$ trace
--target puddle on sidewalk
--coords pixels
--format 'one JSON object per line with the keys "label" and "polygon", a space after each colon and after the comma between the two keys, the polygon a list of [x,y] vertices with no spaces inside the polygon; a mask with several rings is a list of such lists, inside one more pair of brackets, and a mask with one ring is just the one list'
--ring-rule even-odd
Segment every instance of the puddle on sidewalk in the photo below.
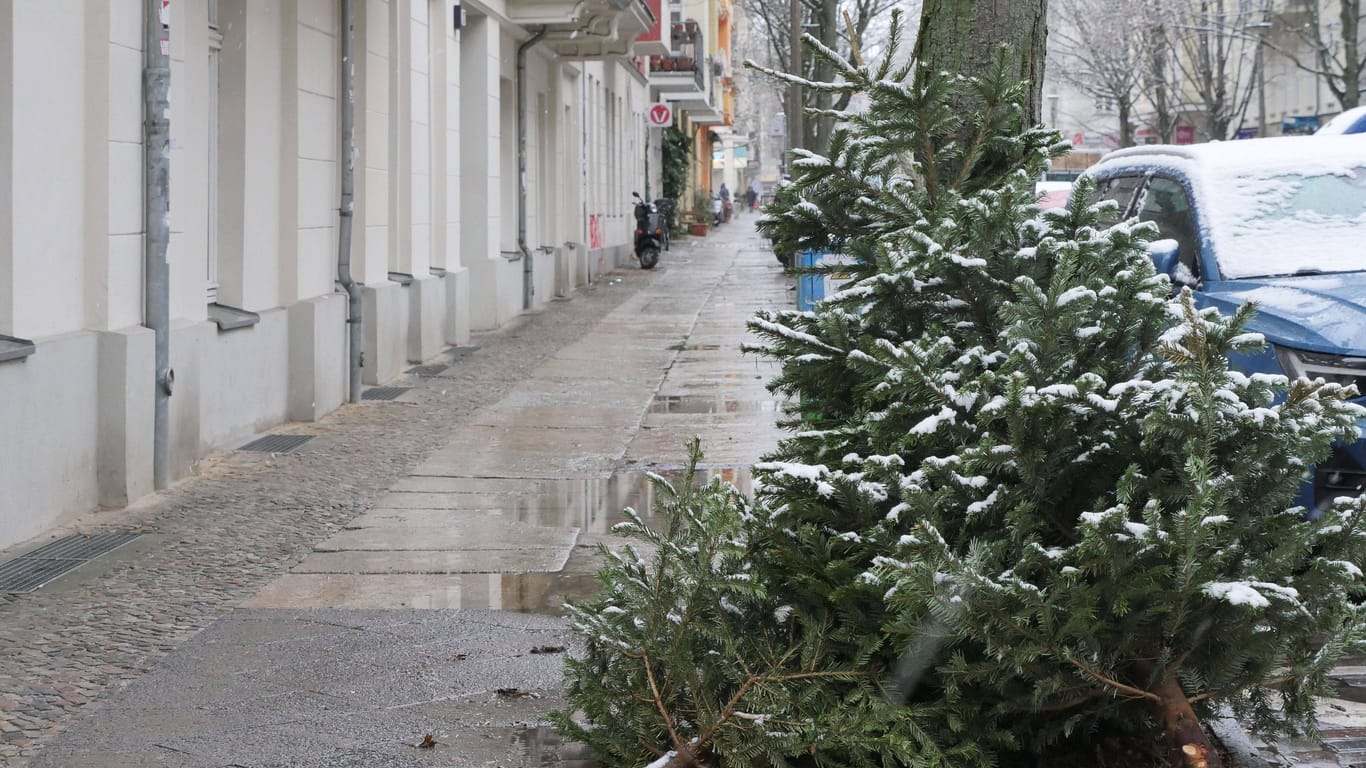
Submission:
{"label": "puddle on sidewalk", "polygon": [[683,395],[661,395],[655,397],[649,409],[649,413],[662,414],[706,414],[729,413],[777,413],[780,409],[779,400],[741,400],[723,396]]}
{"label": "puddle on sidewalk", "polygon": [[[315,552],[305,563],[346,555],[347,561],[334,568],[298,568],[273,582],[243,606],[248,608],[425,609],[435,610],[488,609],[555,616],[565,615],[565,602],[586,602],[601,591],[596,575],[602,561],[595,545],[604,542],[615,548],[629,540],[611,535],[612,526],[625,520],[624,508],[636,509],[648,526],[662,527],[667,519],[653,508],[659,493],[645,470],[620,470],[611,477],[524,481],[507,478],[427,478],[441,483],[430,491],[389,494],[432,507],[374,508],[352,522],[350,528],[373,528],[377,535],[399,530],[443,529],[474,524],[495,531],[512,529],[511,522],[562,529],[579,528],[576,545],[567,549],[567,557],[558,571],[533,571],[527,558],[542,550],[519,548],[515,533],[508,532],[503,546],[477,550],[446,546],[433,539],[430,547],[384,551]],[[694,482],[707,483],[717,479],[733,484],[746,495],[752,495],[753,479],[748,467],[699,468]],[[674,469],[654,473],[675,485],[682,481],[683,471]],[[465,567],[483,558],[490,566]],[[469,501],[485,504],[496,501],[496,506],[468,506]]]}
{"label": "puddle on sidewalk", "polygon": [[600,764],[593,758],[591,751],[584,745],[568,741],[552,726],[526,726],[518,730],[512,737],[513,751],[523,758],[522,766],[526,768],[594,768]]}
{"label": "puddle on sidewalk", "polygon": [[[630,506],[648,522],[656,517],[652,509],[657,491],[644,470],[619,470],[608,478],[537,479],[533,481],[484,478],[426,478],[421,491],[409,490],[392,492],[348,527],[385,527],[401,525],[441,526],[459,521],[487,520],[492,526],[513,521],[543,527],[578,528],[584,534],[608,534],[612,526],[625,519],[622,510]],[[730,483],[749,496],[752,492],[752,477],[748,467],[699,468],[694,481],[704,484],[718,478]],[[681,482],[682,470],[672,469],[655,472],[673,485]]]}

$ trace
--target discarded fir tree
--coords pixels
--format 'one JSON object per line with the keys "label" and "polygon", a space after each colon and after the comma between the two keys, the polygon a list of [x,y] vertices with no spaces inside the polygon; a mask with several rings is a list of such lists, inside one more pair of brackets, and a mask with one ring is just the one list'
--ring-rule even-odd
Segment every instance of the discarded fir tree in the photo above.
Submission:
{"label": "discarded fir tree", "polygon": [[[798,157],[792,185],[766,213],[760,228],[791,247],[837,248],[855,260],[855,280],[812,312],[763,312],[751,325],[765,341],[755,350],[783,362],[774,388],[793,402],[792,433],[757,470],[763,488],[752,506],[735,496],[680,495],[675,515],[694,522],[655,540],[657,561],[618,560],[603,573],[606,596],[574,613],[588,652],[571,666],[570,710],[560,721],[614,764],[633,765],[661,756],[673,764],[1032,765],[1125,751],[1109,764],[1219,765],[1206,723],[1226,710],[1262,734],[1313,731],[1313,700],[1334,660],[1362,638],[1363,505],[1344,501],[1313,521],[1291,503],[1301,476],[1338,439],[1355,439],[1359,409],[1349,388],[1229,372],[1227,355],[1263,344],[1244,330],[1252,309],[1227,318],[1196,307],[1189,293],[1176,296],[1145,254],[1145,225],[1104,226],[1085,183],[1064,211],[1039,212],[1032,183],[1056,148],[1054,134],[1022,125],[1023,85],[1012,81],[1005,53],[980,79],[956,79],[892,66],[899,23],[893,23],[893,51],[877,68],[818,49],[835,63],[841,82],[804,86],[859,91],[867,107],[842,115],[828,155]],[[966,116],[952,108],[966,93],[983,107]]]}

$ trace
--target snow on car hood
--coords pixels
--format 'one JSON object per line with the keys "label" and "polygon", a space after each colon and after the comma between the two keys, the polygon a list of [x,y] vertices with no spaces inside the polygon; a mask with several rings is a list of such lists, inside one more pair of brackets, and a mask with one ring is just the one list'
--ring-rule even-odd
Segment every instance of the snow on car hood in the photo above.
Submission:
{"label": "snow on car hood", "polygon": [[1259,310],[1249,329],[1264,334],[1269,341],[1298,349],[1337,354],[1366,354],[1366,272],[1308,277],[1288,277],[1209,282],[1203,288],[1206,299],[1227,314],[1248,301],[1256,302]]}

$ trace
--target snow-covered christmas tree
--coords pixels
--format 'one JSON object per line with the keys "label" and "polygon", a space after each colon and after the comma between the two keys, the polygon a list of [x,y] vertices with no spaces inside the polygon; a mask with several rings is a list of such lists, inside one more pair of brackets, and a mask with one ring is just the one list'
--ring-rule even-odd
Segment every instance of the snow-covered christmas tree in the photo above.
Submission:
{"label": "snow-covered christmas tree", "polygon": [[[1006,57],[978,80],[959,80],[892,66],[896,49],[877,67],[818,50],[837,64],[840,82],[807,86],[860,91],[868,107],[845,115],[827,156],[801,155],[791,183],[760,224],[774,239],[794,247],[838,248],[859,261],[854,282],[810,312],[766,312],[751,323],[764,341],[755,351],[783,362],[774,388],[796,402],[791,434],[757,470],[764,490],[720,535],[735,548],[745,594],[716,610],[693,610],[746,629],[743,650],[697,647],[640,664],[660,637],[614,636],[590,617],[647,610],[649,593],[668,595],[675,613],[718,601],[716,590],[669,590],[664,572],[628,606],[614,580],[650,582],[648,572],[605,574],[609,595],[580,614],[596,679],[642,708],[661,698],[639,690],[640,679],[729,664],[700,712],[727,712],[748,750],[725,749],[701,716],[644,715],[630,727],[586,694],[608,689],[580,680],[576,704],[600,736],[616,733],[620,765],[659,753],[711,765],[744,764],[758,758],[947,766],[1066,764],[1094,764],[1095,753],[1124,752],[1120,765],[1219,765],[1205,722],[1225,710],[1264,734],[1313,730],[1313,701],[1335,659],[1362,638],[1363,504],[1345,500],[1313,521],[1291,502],[1303,472],[1338,440],[1356,438],[1355,392],[1336,385],[1230,372],[1227,355],[1263,344],[1245,329],[1251,307],[1230,318],[1197,307],[1189,292],[1175,296],[1146,253],[1147,225],[1101,226],[1106,208],[1083,182],[1066,210],[1042,212],[1034,203],[1033,182],[1057,147],[1055,134],[1021,125],[1021,85],[1007,77]],[[784,678],[764,700],[739,690],[755,669],[832,675]],[[706,583],[705,563],[683,580]],[[979,106],[969,114],[953,107],[967,97]]]}

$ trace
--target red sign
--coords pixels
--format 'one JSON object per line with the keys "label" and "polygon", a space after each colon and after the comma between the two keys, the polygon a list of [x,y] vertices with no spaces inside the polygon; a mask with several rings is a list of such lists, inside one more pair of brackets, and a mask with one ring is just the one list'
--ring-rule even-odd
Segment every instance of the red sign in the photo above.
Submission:
{"label": "red sign", "polygon": [[647,119],[650,125],[656,127],[665,127],[672,125],[673,121],[672,109],[668,103],[660,102],[652,105],[647,112]]}
{"label": "red sign", "polygon": [[1178,125],[1175,128],[1174,142],[1179,145],[1195,143],[1195,130],[1194,126],[1184,125]]}

